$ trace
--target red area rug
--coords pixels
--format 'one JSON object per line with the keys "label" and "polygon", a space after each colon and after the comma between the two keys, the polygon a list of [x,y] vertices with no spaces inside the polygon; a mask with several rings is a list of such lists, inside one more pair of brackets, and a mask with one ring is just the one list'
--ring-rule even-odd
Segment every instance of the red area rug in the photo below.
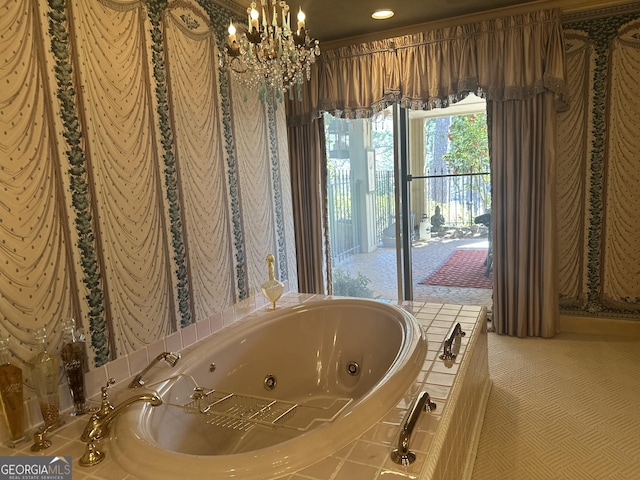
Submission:
{"label": "red area rug", "polygon": [[492,289],[492,275],[485,277],[485,272],[486,268],[484,264],[487,254],[487,250],[461,249],[451,254],[442,266],[432,274],[420,283],[427,285],[433,285],[488,289]]}

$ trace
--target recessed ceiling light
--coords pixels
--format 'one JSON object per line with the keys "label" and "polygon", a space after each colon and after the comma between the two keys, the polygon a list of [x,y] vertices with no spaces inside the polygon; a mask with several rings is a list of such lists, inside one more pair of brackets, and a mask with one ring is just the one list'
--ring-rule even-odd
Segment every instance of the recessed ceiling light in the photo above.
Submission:
{"label": "recessed ceiling light", "polygon": [[385,9],[375,11],[372,15],[372,18],[378,20],[391,18],[394,14],[395,13],[391,10]]}

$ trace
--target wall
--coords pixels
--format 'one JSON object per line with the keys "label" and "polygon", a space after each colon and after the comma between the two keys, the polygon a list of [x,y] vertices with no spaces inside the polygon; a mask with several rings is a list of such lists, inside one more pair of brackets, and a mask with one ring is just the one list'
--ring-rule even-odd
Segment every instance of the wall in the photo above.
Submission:
{"label": "wall", "polygon": [[560,115],[558,125],[558,204],[561,311],[564,315],[579,316],[597,318],[617,317],[636,320],[640,318],[640,183],[640,161],[637,153],[640,149],[638,130],[640,115],[640,84],[637,80],[640,73],[640,6],[636,3],[630,7],[619,7],[568,15],[563,18],[566,48],[567,75],[571,98],[570,110]]}
{"label": "wall", "polygon": [[0,206],[0,335],[12,337],[12,351],[30,383],[27,362],[33,354],[32,330],[44,326],[50,334],[49,349],[55,352],[60,345],[60,319],[73,316],[87,334],[90,369],[138,350],[188,326],[207,319],[256,294],[267,277],[266,254],[276,255],[276,277],[297,286],[284,106],[260,103],[256,94],[239,89],[221,54],[230,17],[242,21],[246,18],[210,2],[191,0],[8,0],[0,7],[0,184],[3,191]]}

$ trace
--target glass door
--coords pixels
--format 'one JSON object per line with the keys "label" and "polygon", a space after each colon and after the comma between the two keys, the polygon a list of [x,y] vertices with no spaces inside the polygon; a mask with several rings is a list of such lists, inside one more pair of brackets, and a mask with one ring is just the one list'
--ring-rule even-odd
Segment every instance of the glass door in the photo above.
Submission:
{"label": "glass door", "polygon": [[406,180],[408,203],[413,216],[413,238],[411,246],[412,298],[440,302],[491,305],[492,271],[490,234],[491,220],[491,188],[485,100],[470,94],[467,98],[447,108],[427,111],[410,111],[408,117],[409,126],[408,173]]}
{"label": "glass door", "polygon": [[398,250],[399,226],[396,222],[398,203],[397,187],[400,183],[396,165],[397,115],[391,107],[368,119],[337,119],[325,113],[325,133],[327,156],[328,210],[334,295],[349,296],[395,300],[403,297],[399,287],[399,259]]}
{"label": "glass door", "polygon": [[[469,100],[457,103],[455,108],[427,111],[410,111],[393,105],[369,119],[338,119],[325,114],[325,131],[328,165],[328,203],[333,285],[333,295],[339,295],[397,300],[411,300],[415,299],[444,301],[442,285],[430,285],[430,277],[460,247],[487,252],[487,228],[475,220],[486,212],[491,201],[488,177],[488,149],[486,145],[486,122],[484,118],[484,101],[471,95]],[[476,114],[472,127],[482,126],[470,133],[468,128],[453,118]],[[464,158],[455,149],[464,142],[474,150]],[[484,140],[473,140],[475,134],[484,135]],[[455,123],[462,133],[450,130]]]}

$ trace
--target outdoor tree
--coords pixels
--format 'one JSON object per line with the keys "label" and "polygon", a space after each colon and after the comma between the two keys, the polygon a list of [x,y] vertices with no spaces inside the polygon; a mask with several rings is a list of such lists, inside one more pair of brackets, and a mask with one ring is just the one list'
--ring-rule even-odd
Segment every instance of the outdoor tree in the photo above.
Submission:
{"label": "outdoor tree", "polygon": [[376,169],[379,171],[394,171],[394,147],[393,124],[393,118],[388,109],[375,115],[372,121],[372,146],[375,150],[376,154]]}
{"label": "outdoor tree", "polygon": [[[447,136],[449,129],[451,117],[446,116],[426,119],[424,127],[425,143],[425,161],[423,174],[428,176],[431,175],[441,175],[447,173],[447,165],[444,156],[448,151],[449,143]],[[446,210],[449,206],[445,206],[448,198],[449,185],[440,178],[430,178],[425,187],[429,193],[431,200]],[[433,207],[429,211],[429,215],[433,214]]]}
{"label": "outdoor tree", "polygon": [[489,162],[487,128],[486,117],[486,113],[473,113],[475,114],[458,115],[453,117],[449,128],[448,137],[450,148],[448,153],[443,156],[451,172],[460,174],[464,173],[489,172]]}
{"label": "outdoor tree", "polygon": [[[489,153],[487,132],[486,113],[475,113],[471,114],[453,116],[447,137],[449,141],[450,148],[448,153],[442,156],[452,174],[462,174],[488,173],[490,168],[489,163]],[[472,195],[477,195],[486,211],[490,204],[490,175],[479,175],[471,178],[469,184],[465,183],[463,188],[470,190]]]}

